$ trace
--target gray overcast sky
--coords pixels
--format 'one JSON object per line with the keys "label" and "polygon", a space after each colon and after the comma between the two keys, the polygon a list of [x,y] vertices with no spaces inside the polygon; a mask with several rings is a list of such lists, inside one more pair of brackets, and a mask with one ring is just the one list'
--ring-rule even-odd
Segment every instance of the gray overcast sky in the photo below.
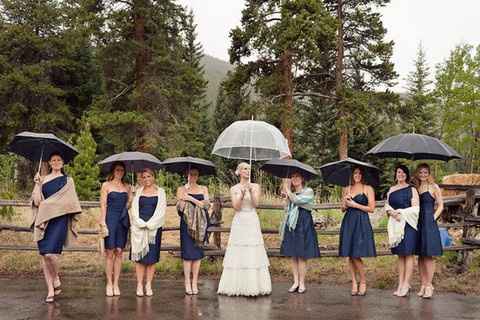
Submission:
{"label": "gray overcast sky", "polygon": [[[427,60],[432,71],[436,64],[446,59],[453,48],[460,43],[468,43],[476,46],[480,44],[480,1],[476,0],[392,0],[388,6],[382,9],[384,26],[388,29],[387,38],[395,41],[393,61],[397,72],[400,76],[395,91],[403,91],[404,79],[412,68],[418,45],[421,41],[426,52]],[[195,15],[199,40],[203,45],[205,53],[221,59],[228,61],[228,48],[230,44],[228,34],[231,29],[239,24],[245,0],[178,0],[179,3],[192,8]]]}

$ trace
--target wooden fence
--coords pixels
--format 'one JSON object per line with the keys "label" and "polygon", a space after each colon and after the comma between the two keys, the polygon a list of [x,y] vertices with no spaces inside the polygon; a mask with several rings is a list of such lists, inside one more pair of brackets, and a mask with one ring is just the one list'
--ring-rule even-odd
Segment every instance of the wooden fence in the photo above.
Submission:
{"label": "wooden fence", "polygon": [[[475,238],[476,228],[480,227],[480,218],[478,214],[480,202],[480,186],[446,185],[441,185],[442,188],[462,191],[465,193],[455,196],[445,197],[444,202],[445,208],[441,218],[448,223],[440,224],[441,227],[462,229],[462,244],[445,248],[445,251],[454,251],[458,253],[458,266],[463,270],[468,267],[471,258],[470,251],[480,249],[480,239]],[[223,256],[225,251],[221,242],[221,234],[230,232],[230,228],[222,226],[222,208],[232,208],[229,197],[221,196],[215,196],[213,202],[213,210],[211,216],[211,225],[208,229],[213,239],[213,244],[205,247],[205,256]],[[0,243],[0,250],[31,251],[36,251],[37,247],[33,245],[29,246]],[[0,232],[33,232],[29,227],[14,225],[0,224]],[[317,234],[323,236],[339,236],[339,229],[325,229],[321,221],[316,221]],[[29,207],[31,202],[25,200],[8,200],[0,199],[0,206]],[[331,246],[320,246],[322,257],[338,257],[338,248]],[[319,211],[334,209],[340,209],[340,203],[324,203],[315,205],[314,210]],[[179,256],[180,249],[179,245],[167,245],[163,244],[161,250]],[[77,247],[64,250],[76,252],[91,252],[98,251],[96,247]],[[81,205],[83,209],[99,208],[99,201],[82,201]],[[281,205],[265,204],[260,204],[257,209],[270,210],[279,210],[283,209]],[[79,235],[97,235],[99,231],[92,229],[81,229]],[[267,248],[268,256],[281,256],[278,248]],[[180,227],[165,227],[162,232],[178,232]],[[390,250],[383,248],[377,251],[377,255],[391,255]],[[262,234],[276,234],[278,229],[262,229]],[[374,233],[386,233],[386,228],[376,228]],[[384,206],[384,201],[378,201],[375,207],[380,208]],[[168,201],[168,207],[176,206],[174,201]]]}

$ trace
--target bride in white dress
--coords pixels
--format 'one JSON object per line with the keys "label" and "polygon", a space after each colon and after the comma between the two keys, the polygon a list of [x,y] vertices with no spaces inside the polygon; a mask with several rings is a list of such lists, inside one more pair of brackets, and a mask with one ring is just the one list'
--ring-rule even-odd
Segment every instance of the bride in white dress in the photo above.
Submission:
{"label": "bride in white dress", "polygon": [[223,269],[217,293],[232,296],[250,296],[267,295],[271,293],[271,280],[269,270],[269,261],[267,256],[261,231],[260,224],[255,208],[257,205],[261,195],[261,191],[260,186],[249,182],[250,170],[250,166],[246,163],[240,163],[237,168],[235,174],[240,177],[240,183],[232,187],[230,191],[233,206],[235,213],[231,226],[230,235],[223,262]]}

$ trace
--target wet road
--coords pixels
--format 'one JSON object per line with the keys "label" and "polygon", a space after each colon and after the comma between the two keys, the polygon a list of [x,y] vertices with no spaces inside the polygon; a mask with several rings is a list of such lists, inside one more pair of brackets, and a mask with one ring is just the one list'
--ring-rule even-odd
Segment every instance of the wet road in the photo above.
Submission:
{"label": "wet road", "polygon": [[217,296],[216,291],[217,281],[203,281],[200,288],[201,292],[198,296],[185,296],[182,287],[182,281],[156,281],[154,287],[155,295],[150,298],[137,298],[134,294],[135,283],[131,280],[122,281],[122,297],[108,298],[104,296],[103,281],[99,279],[72,279],[63,281],[63,294],[52,304],[45,304],[42,300],[45,294],[43,281],[39,279],[32,280],[18,279],[0,279],[0,319],[55,319],[86,320],[101,319],[105,320],[128,319],[148,320],[153,319],[192,319],[265,320],[274,319],[278,320],[305,319],[359,319],[380,320],[398,319],[402,320],[419,319],[480,319],[480,297],[469,297],[453,294],[438,294],[431,300],[422,300],[413,294],[408,298],[393,297],[390,291],[369,289],[367,297],[350,297],[348,287],[337,287],[318,285],[310,285],[306,294],[287,294],[289,283],[274,283],[272,296],[257,298],[240,298]]}

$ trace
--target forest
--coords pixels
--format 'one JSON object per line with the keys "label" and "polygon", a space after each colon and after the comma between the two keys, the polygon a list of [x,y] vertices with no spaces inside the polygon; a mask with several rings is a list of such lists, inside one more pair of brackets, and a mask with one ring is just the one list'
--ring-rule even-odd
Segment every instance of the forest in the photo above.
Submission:
{"label": "forest", "polygon": [[[480,47],[461,42],[433,69],[428,67],[427,54],[420,43],[402,94],[391,90],[399,79],[392,61],[394,42],[386,40],[387,31],[378,8],[388,5],[389,0],[295,0],[248,0],[242,14],[241,23],[230,31],[230,69],[218,87],[215,100],[207,99],[208,78],[203,61],[203,45],[198,41],[193,12],[171,0],[2,0],[0,6],[0,198],[13,199],[30,193],[35,165],[7,152],[9,142],[20,131],[50,132],[75,145],[80,153],[66,171],[74,177],[81,200],[97,199],[101,178],[97,162],[114,153],[133,150],[150,152],[162,160],[171,157],[188,155],[212,160],[218,165],[218,176],[205,182],[217,190],[233,181],[233,163],[211,155],[211,149],[219,133],[234,121],[253,118],[266,121],[280,128],[288,140],[294,158],[318,168],[322,164],[349,156],[361,160],[371,161],[385,170],[382,189],[391,182],[393,161],[370,159],[363,154],[382,140],[397,133],[420,133],[436,137],[447,143],[464,156],[463,160],[434,164],[434,172],[438,179],[453,172],[471,173],[480,171]],[[157,177],[171,195],[182,179],[162,173]],[[310,183],[326,198],[335,193],[318,178]],[[275,185],[257,173],[256,179],[263,179],[274,193]]]}

